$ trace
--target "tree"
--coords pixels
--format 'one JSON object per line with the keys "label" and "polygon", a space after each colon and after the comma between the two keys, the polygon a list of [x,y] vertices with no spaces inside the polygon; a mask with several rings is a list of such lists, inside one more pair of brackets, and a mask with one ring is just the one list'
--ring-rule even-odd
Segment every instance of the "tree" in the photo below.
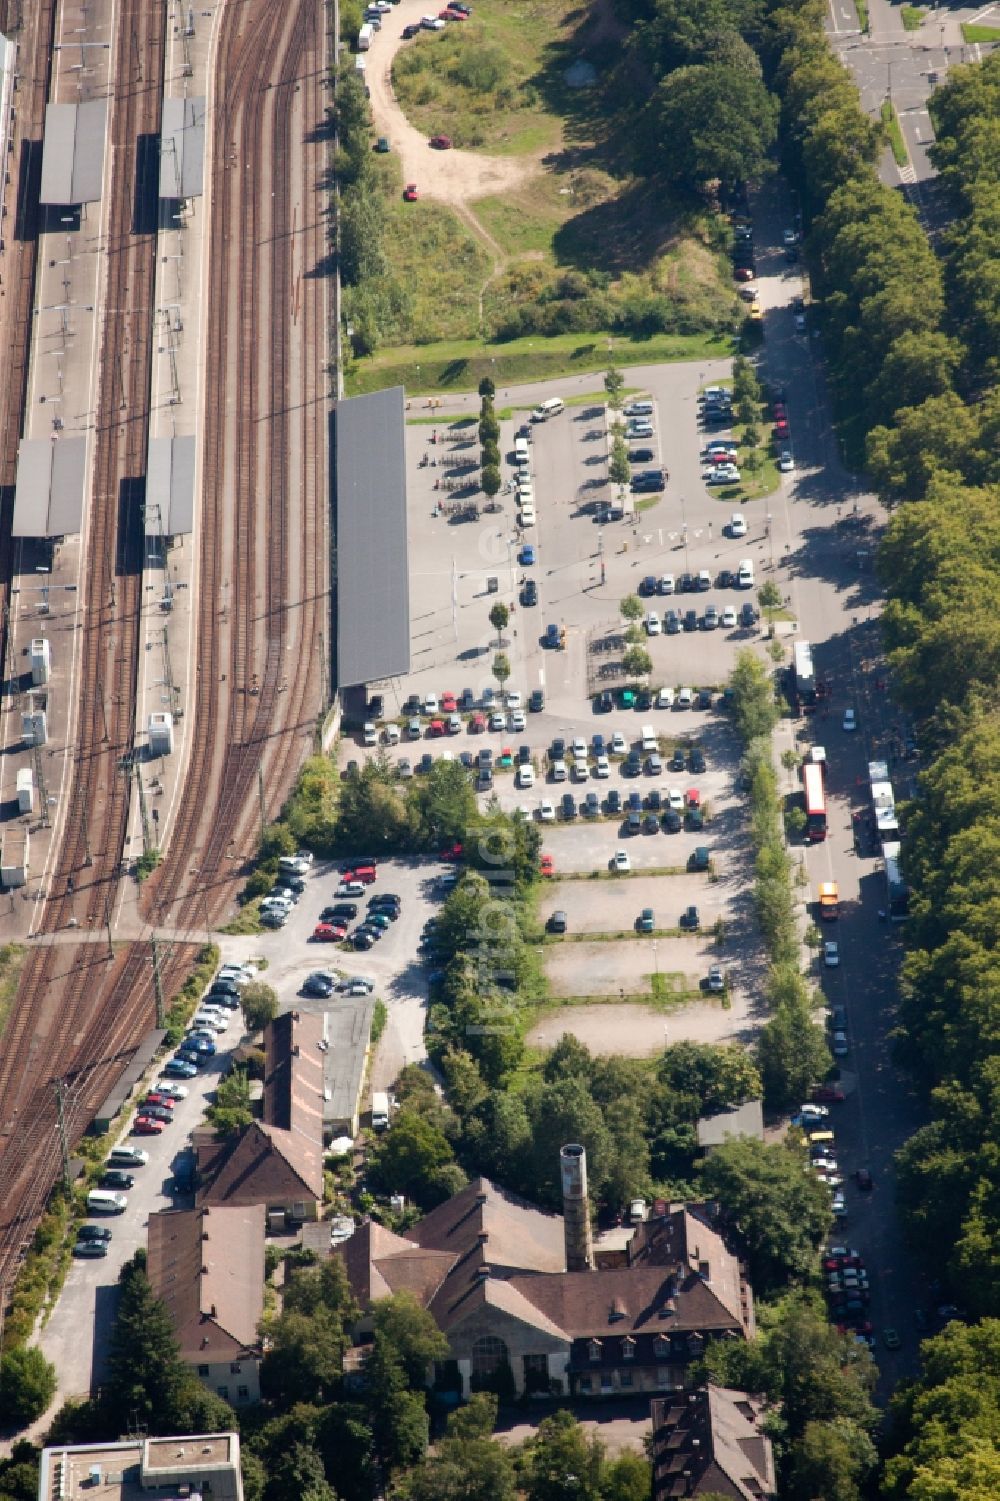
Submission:
{"label": "tree", "polygon": [[535,1438],[527,1444],[526,1501],[600,1501],[603,1447],[597,1438],[588,1439],[575,1417],[567,1411],[561,1410],[540,1422]]}
{"label": "tree", "polygon": [[495,396],[496,387],[492,378],[488,376],[484,376],[480,381],[478,387],[478,394],[484,398],[488,398],[492,401]]}
{"label": "tree", "polygon": [[390,1473],[413,1466],[422,1460],[426,1452],[429,1432],[428,1419],[423,1394],[409,1390],[402,1361],[383,1338],[377,1338],[366,1366],[366,1376],[372,1413],[372,1429],[375,1449],[384,1468]]}
{"label": "tree", "polygon": [[806,1424],[802,1436],[794,1445],[791,1457],[789,1493],[790,1501],[812,1501],[821,1495],[825,1501],[860,1501],[865,1483],[874,1472],[877,1460],[875,1447],[869,1435],[850,1419],[841,1418],[831,1422],[813,1421]]}
{"label": "tree", "polygon": [[644,609],[641,599],[633,593],[627,595],[621,600],[619,608],[622,616],[627,622],[632,623],[639,621],[644,616]]}
{"label": "tree", "polygon": [[500,435],[499,424],[492,415],[484,415],[480,421],[478,431],[480,443],[484,444],[489,442],[497,443]]}
{"label": "tree", "polygon": [[482,469],[480,479],[480,486],[490,500],[500,491],[502,483],[502,476],[499,467],[492,465],[488,465]]}
{"label": "tree", "polygon": [[240,997],[240,1002],[247,1030],[255,1035],[278,1016],[278,996],[271,986],[261,981],[252,981],[244,987]]}
{"label": "tree", "polygon": [[701,1189],[724,1206],[725,1216],[739,1234],[746,1248],[753,1286],[763,1295],[791,1279],[809,1277],[815,1265],[816,1249],[831,1223],[828,1189],[806,1170],[801,1150],[783,1145],[767,1145],[747,1137],[726,1141],[707,1158],[701,1170]]}
{"label": "tree", "polygon": [[511,672],[511,667],[509,659],[506,654],[499,652],[493,657],[492,672],[500,687],[501,691]]}
{"label": "tree", "polygon": [[609,465],[609,478],[611,482],[623,488],[630,482],[631,472],[628,450],[624,438],[617,434],[612,441],[611,453]]}
{"label": "tree", "polygon": [[772,580],[766,580],[758,590],[758,602],[761,609],[765,611],[778,608],[783,604],[783,597],[779,588]]}
{"label": "tree", "polygon": [[321,1456],[310,1443],[298,1442],[286,1451],[275,1456],[272,1465],[267,1487],[268,1501],[336,1501],[335,1492],[326,1479]]}
{"label": "tree", "polygon": [[617,412],[622,407],[622,394],[624,386],[624,377],[620,370],[611,365],[604,375],[604,387],[608,400],[608,405],[612,410]]}
{"label": "tree", "polygon": [[622,660],[622,669],[626,677],[633,679],[650,674],[653,668],[652,658],[647,650],[640,646],[632,646],[625,651]]}
{"label": "tree", "polygon": [[154,1296],[145,1272],[132,1263],[127,1263],[120,1276],[121,1296],[109,1347],[107,1396],[114,1410],[131,1415],[132,1420],[157,1433],[170,1432],[171,1419],[183,1387],[189,1379],[187,1369],[181,1361],[170,1315],[164,1303]]}
{"label": "tree", "polygon": [[419,1204],[423,1203],[428,1190],[428,1183],[436,1170],[453,1161],[453,1151],[447,1140],[439,1130],[421,1116],[407,1110],[401,1110],[395,1120],[391,1131],[385,1134],[372,1154],[370,1173],[372,1180],[387,1192],[405,1194]]}
{"label": "tree", "polygon": [[714,179],[730,184],[742,180],[759,180],[768,168],[768,154],[777,133],[777,102],[771,97],[760,78],[727,64],[709,63],[678,68],[667,75],[659,85],[650,107],[652,129],[649,146],[658,170],[696,190]]}
{"label": "tree", "polygon": [[4,1425],[20,1429],[33,1422],[45,1412],[57,1392],[56,1370],[37,1347],[13,1347],[4,1352],[0,1358],[0,1411],[3,1415]]}
{"label": "tree", "polygon": [[464,767],[458,762],[439,760],[433,765],[428,773],[410,787],[407,797],[407,809],[410,820],[410,842],[413,847],[434,851],[469,837],[478,819],[475,795]]}
{"label": "tree", "polygon": [[438,1328],[431,1314],[420,1305],[412,1294],[404,1291],[378,1302],[374,1310],[375,1338],[384,1340],[401,1362],[410,1389],[419,1389],[426,1386],[429,1369],[435,1361],[445,1360],[449,1350],[448,1341]]}
{"label": "tree", "polygon": [[502,633],[508,625],[510,616],[508,607],[502,601],[497,601],[490,610],[489,618],[490,622],[497,634],[497,642],[498,650],[502,649]]}
{"label": "tree", "polygon": [[648,1501],[652,1488],[652,1475],[649,1459],[632,1452],[626,1451],[604,1465],[600,1493],[604,1501]]}
{"label": "tree", "polygon": [[730,704],[737,732],[745,744],[770,735],[777,720],[777,712],[774,701],[774,692],[768,669],[754,653],[747,649],[739,652],[729,680]]}
{"label": "tree", "polygon": [[0,1496],[5,1501],[36,1501],[39,1489],[40,1450],[26,1439],[13,1442],[9,1459],[0,1460]]}
{"label": "tree", "polygon": [[499,446],[496,442],[488,441],[481,446],[481,465],[483,469],[494,468],[499,469],[501,459]]}
{"label": "tree", "polygon": [[713,1045],[682,1041],[666,1048],[657,1066],[657,1082],[671,1095],[691,1095],[697,1100],[698,1114],[722,1109],[760,1097],[761,1085],[758,1073],[745,1049],[738,1045]]}
{"label": "tree", "polygon": [[[806,1097],[813,1084],[828,1073],[831,1060],[823,1029],[814,1022],[812,1001],[794,962],[776,963],[768,976],[768,998],[774,1013],[758,1037],[757,1059],[767,1104],[774,1109],[783,1109]],[[781,904],[777,919],[763,909],[761,884],[759,880],[757,898],[759,916],[773,919],[772,940],[782,937],[792,921],[790,896]],[[763,884],[763,895],[788,893],[787,874],[778,881]]]}
{"label": "tree", "polygon": [[214,1098],[206,1113],[217,1135],[224,1137],[234,1136],[252,1121],[253,1114],[250,1097],[248,1069],[237,1067],[219,1081]]}
{"label": "tree", "polygon": [[340,269],[345,284],[349,286],[375,281],[387,274],[390,269],[383,245],[385,214],[383,199],[379,193],[356,185],[342,195],[340,209]]}

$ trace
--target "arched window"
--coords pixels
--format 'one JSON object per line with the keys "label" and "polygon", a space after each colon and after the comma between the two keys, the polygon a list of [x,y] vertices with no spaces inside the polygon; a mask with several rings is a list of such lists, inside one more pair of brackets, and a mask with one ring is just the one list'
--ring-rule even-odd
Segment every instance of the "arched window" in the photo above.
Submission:
{"label": "arched window", "polygon": [[472,1348],[472,1379],[474,1383],[492,1378],[500,1368],[509,1366],[509,1353],[505,1342],[497,1336],[485,1335],[476,1339]]}

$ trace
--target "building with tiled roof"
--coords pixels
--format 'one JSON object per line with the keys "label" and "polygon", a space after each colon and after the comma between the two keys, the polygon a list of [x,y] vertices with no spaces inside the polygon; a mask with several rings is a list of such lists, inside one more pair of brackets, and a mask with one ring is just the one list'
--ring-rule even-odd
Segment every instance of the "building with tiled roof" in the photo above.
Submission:
{"label": "building with tiled roof", "polygon": [[263,1311],[265,1219],[263,1204],[235,1207],[204,1206],[190,1211],[171,1210],[149,1214],[146,1272],[154,1294],[166,1304],[183,1361],[214,1391],[236,1405],[259,1400],[259,1370],[261,1354],[258,1328]]}
{"label": "building with tiled roof", "polygon": [[[712,1338],[749,1338],[754,1332],[753,1298],[745,1270],[714,1226],[709,1205],[657,1205],[608,1266],[590,1253],[589,1241],[573,1244],[573,1218],[547,1213],[479,1178],[399,1236],[371,1223],[361,1227],[339,1250],[355,1297],[363,1308],[405,1287],[429,1310],[450,1341],[452,1361],[437,1377],[465,1394],[509,1365],[516,1391],[549,1391],[594,1396],[664,1391],[684,1384],[687,1368]],[[370,1325],[367,1317],[355,1332],[362,1338]]]}
{"label": "building with tiled roof", "polygon": [[777,1492],[772,1446],[762,1429],[764,1408],[760,1399],[741,1391],[710,1385],[697,1390],[654,1399],[651,1404],[653,1473],[653,1501],[678,1501],[703,1495],[727,1497],[735,1501],[769,1501]]}

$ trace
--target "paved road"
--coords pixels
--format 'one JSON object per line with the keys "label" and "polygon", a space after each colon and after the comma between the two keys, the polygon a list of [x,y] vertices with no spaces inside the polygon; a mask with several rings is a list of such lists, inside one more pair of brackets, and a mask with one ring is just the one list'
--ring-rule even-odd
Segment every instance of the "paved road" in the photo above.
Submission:
{"label": "paved road", "polygon": [[[818,344],[790,336],[780,307],[765,314],[766,339],[763,374],[787,387],[798,470],[786,510],[790,548],[786,576],[803,637],[812,641],[818,676],[832,684],[832,701],[825,715],[799,724],[798,749],[816,740],[827,745],[830,799],[828,840],[803,850],[813,897],[821,880],[837,879],[845,909],[837,931],[842,965],[823,977],[829,1000],[848,1008],[851,1051],[846,1063],[847,1102],[834,1108],[840,1163],[849,1173],[866,1164],[875,1175],[875,1191],[866,1196],[847,1184],[849,1216],[842,1235],[865,1254],[872,1281],[872,1318],[879,1333],[883,1396],[899,1378],[917,1369],[917,1343],[911,1310],[926,1299],[917,1292],[913,1267],[902,1242],[894,1201],[893,1153],[922,1121],[918,1103],[892,1062],[891,1044],[899,953],[895,930],[877,918],[885,900],[877,860],[855,855],[853,812],[865,806],[866,761],[886,756],[894,710],[884,691],[877,628],[879,604],[870,556],[885,519],[874,496],[864,493],[839,464],[824,398]],[[777,243],[785,215],[776,188],[759,203],[755,221],[761,243]],[[908,791],[915,768],[907,762],[892,768],[897,797]],[[895,1326],[903,1338],[903,1349],[893,1354],[881,1347],[881,1330]],[[861,729],[853,736],[841,730],[843,709],[856,708]],[[858,533],[838,525],[838,517],[850,519],[856,506],[866,531]],[[764,284],[765,303],[781,296],[773,282]]]}

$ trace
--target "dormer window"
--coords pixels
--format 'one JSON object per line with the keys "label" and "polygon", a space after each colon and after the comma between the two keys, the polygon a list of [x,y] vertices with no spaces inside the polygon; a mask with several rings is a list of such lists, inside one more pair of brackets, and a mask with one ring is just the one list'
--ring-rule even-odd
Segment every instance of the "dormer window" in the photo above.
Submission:
{"label": "dormer window", "polygon": [[622,1341],[622,1360],[634,1360],[636,1353],[636,1341],[630,1336],[626,1336]]}
{"label": "dormer window", "polygon": [[671,1352],[671,1341],[669,1337],[661,1334],[656,1336],[654,1343],[654,1354],[657,1359],[666,1359],[670,1358]]}
{"label": "dormer window", "polygon": [[593,1363],[599,1362],[602,1357],[602,1344],[601,1340],[595,1338],[588,1341],[588,1352],[589,1360]]}

